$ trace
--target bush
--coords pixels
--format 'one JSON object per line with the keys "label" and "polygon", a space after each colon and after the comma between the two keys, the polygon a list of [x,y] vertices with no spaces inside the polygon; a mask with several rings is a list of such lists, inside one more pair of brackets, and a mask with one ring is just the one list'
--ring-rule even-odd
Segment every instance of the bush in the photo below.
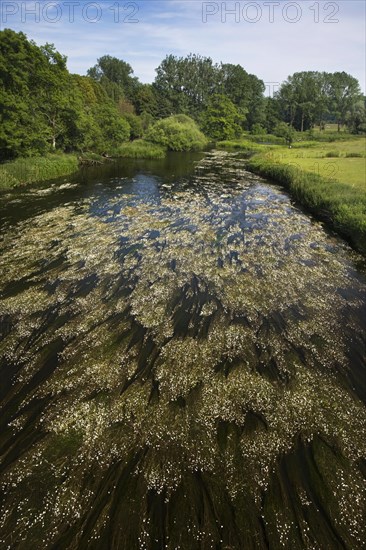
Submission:
{"label": "bush", "polygon": [[137,139],[142,137],[143,133],[143,126],[142,122],[138,116],[132,113],[125,113],[123,116],[130,126],[130,139],[133,140]]}
{"label": "bush", "polygon": [[232,140],[240,136],[242,129],[240,125],[244,123],[245,119],[245,112],[239,110],[229,98],[225,95],[215,94],[210,98],[206,111],[203,112],[201,116],[201,125],[204,132],[215,141],[222,140]]}
{"label": "bush", "polygon": [[257,123],[253,125],[251,130],[251,134],[255,136],[262,136],[267,134],[267,130],[260,124]]}
{"label": "bush", "polygon": [[279,122],[276,126],[273,132],[275,136],[279,137],[284,138],[286,142],[290,145],[291,145],[294,140],[296,133],[296,132],[292,126],[287,124],[284,122]]}
{"label": "bush", "polygon": [[364,155],[362,153],[358,152],[348,152],[350,153],[346,153],[346,158],[363,158]]}
{"label": "bush", "polygon": [[192,119],[185,115],[175,115],[159,121],[152,125],[144,136],[146,140],[162,146],[174,151],[187,151],[203,149],[208,143],[206,138]]}

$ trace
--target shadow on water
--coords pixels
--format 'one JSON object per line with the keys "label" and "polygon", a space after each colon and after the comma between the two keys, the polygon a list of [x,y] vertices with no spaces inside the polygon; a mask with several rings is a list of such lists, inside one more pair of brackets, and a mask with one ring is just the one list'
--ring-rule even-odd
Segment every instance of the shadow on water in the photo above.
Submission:
{"label": "shadow on water", "polygon": [[7,193],[2,200],[0,348],[1,405],[0,466],[0,543],[12,548],[237,550],[262,549],[363,548],[365,537],[365,371],[366,283],[361,258],[291,203],[284,191],[246,172],[240,156],[211,150],[208,154],[171,154],[163,161],[120,161],[85,170],[70,178]]}

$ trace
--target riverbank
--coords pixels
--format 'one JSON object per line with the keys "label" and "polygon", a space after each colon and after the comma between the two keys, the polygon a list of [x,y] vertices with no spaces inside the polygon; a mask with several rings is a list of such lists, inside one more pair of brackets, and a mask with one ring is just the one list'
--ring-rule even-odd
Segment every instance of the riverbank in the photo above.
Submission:
{"label": "riverbank", "polygon": [[355,249],[366,256],[366,201],[365,146],[366,142],[364,137],[356,137],[345,141],[333,142],[306,141],[294,143],[291,148],[283,146],[252,143],[247,140],[226,143],[222,141],[219,145],[225,148],[247,151],[254,153],[247,165],[248,170],[279,183],[285,187],[297,201],[306,207],[318,218],[325,222],[338,233],[349,241]]}
{"label": "riverbank", "polygon": [[44,157],[24,158],[20,158],[0,165],[0,189],[7,189],[32,183],[40,182],[68,175],[76,172],[79,168],[79,160],[77,156],[72,154],[59,154],[51,155],[51,154]]}
{"label": "riverbank", "polygon": [[340,183],[331,179],[327,179],[313,172],[309,172],[290,165],[273,162],[262,156],[256,156],[248,162],[248,170],[275,181],[279,183],[289,190],[292,196],[320,219],[327,222],[334,230],[344,237],[360,252],[366,256],[366,191],[349,184]]}

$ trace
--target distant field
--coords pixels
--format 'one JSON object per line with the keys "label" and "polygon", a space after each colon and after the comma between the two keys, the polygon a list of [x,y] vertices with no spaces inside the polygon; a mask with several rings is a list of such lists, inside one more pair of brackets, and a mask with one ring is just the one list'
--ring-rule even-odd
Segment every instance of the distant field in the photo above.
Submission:
{"label": "distant field", "polygon": [[266,155],[268,159],[273,161],[291,165],[307,171],[316,173],[325,178],[358,187],[366,190],[366,138],[361,137],[347,141],[333,143],[301,142],[295,143],[291,149],[287,147],[277,147],[273,148]]}

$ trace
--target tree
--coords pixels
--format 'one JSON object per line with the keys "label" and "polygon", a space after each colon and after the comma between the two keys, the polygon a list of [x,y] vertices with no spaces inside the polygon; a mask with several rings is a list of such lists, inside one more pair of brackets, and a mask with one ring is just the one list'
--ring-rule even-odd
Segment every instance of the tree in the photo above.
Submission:
{"label": "tree", "polygon": [[274,130],[274,135],[278,136],[279,137],[283,137],[288,145],[290,146],[294,140],[295,132],[294,128],[290,125],[284,122],[279,122],[276,126]]}
{"label": "tree", "polygon": [[240,65],[226,64],[222,64],[220,68],[220,73],[221,93],[227,96],[234,104],[237,108],[247,115],[242,118],[243,122],[245,121],[247,129],[251,129],[254,124],[259,124],[264,123],[264,98],[263,94],[265,89],[264,83],[254,75],[248,74]]}
{"label": "tree", "polygon": [[336,117],[338,128],[338,132],[340,131],[341,125],[345,124],[347,113],[352,110],[354,104],[358,103],[362,98],[358,80],[345,72],[337,72],[330,75],[330,101],[332,109]]}
{"label": "tree", "polygon": [[113,105],[106,104],[97,108],[95,116],[102,132],[103,146],[104,150],[129,140],[130,138],[130,124],[122,116],[118,115]]}
{"label": "tree", "polygon": [[126,96],[128,99],[132,99],[138,82],[137,78],[133,76],[133,69],[128,63],[115,57],[109,55],[105,55],[97,60],[97,64],[88,70],[88,76],[101,83],[106,90],[108,95],[113,101],[117,101],[122,97]]}
{"label": "tree", "polygon": [[36,68],[44,65],[44,59],[40,50],[33,42],[28,41],[25,34],[6,29],[0,33],[0,160],[6,160],[21,155],[35,154],[45,152],[48,148],[48,127],[38,111],[38,103],[39,81]]}
{"label": "tree", "polygon": [[207,106],[210,96],[218,91],[219,77],[219,66],[213,64],[212,59],[194,54],[190,54],[185,58],[178,58],[172,55],[167,56],[156,70],[157,74],[154,84],[158,97],[165,101],[171,113],[182,113],[189,114],[198,119],[200,114]]}
{"label": "tree", "polygon": [[350,109],[346,115],[346,123],[349,131],[355,134],[362,133],[366,133],[366,96],[358,101],[352,104]]}
{"label": "tree", "polygon": [[132,100],[137,114],[140,115],[144,112],[156,117],[158,113],[158,100],[155,88],[150,84],[142,84],[140,83],[137,87],[134,96]]}
{"label": "tree", "polygon": [[208,136],[214,140],[219,140],[232,139],[239,136],[241,132],[241,128],[240,125],[243,121],[244,114],[238,110],[231,100],[227,96],[220,94],[216,94],[210,99],[207,110],[203,114],[201,119],[202,123],[202,129]]}

